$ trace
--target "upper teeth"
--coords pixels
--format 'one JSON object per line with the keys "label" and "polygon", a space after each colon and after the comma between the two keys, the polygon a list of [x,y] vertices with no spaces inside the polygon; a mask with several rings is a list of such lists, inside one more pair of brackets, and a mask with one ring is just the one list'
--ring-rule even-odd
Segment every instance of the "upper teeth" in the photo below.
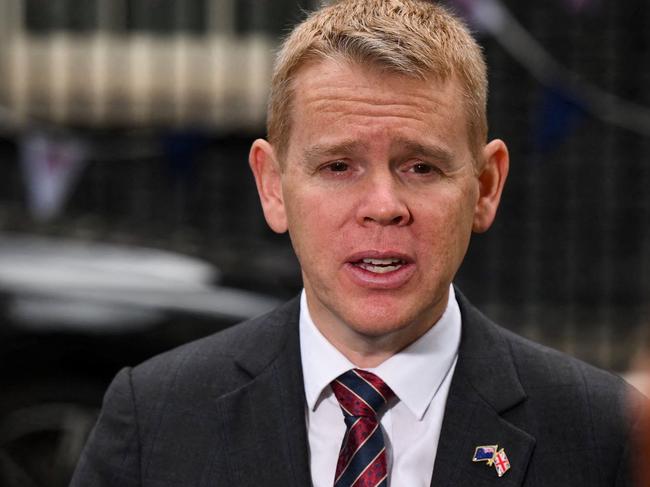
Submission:
{"label": "upper teeth", "polygon": [[391,265],[398,264],[402,262],[401,259],[393,258],[380,259],[372,258],[364,258],[362,261],[367,264],[378,265]]}

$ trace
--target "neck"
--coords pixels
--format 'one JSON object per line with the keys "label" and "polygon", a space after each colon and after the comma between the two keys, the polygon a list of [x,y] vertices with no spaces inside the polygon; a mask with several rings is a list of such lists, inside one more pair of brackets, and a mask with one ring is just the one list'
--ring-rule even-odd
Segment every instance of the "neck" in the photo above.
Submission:
{"label": "neck", "polygon": [[325,338],[351,362],[358,368],[375,368],[416,341],[435,325],[443,314],[448,302],[448,293],[437,306],[410,322],[390,330],[381,330],[373,329],[372,326],[351,325],[327,313],[322,313],[318,303],[309,300],[309,293],[307,296],[310,315],[316,327]]}
{"label": "neck", "polygon": [[372,337],[365,337],[353,343],[340,341],[334,336],[329,336],[321,331],[321,332],[345,357],[357,367],[366,369],[375,368],[410,344],[397,345],[390,340]]}
{"label": "neck", "polygon": [[[367,368],[376,367],[417,340],[434,326],[447,308],[449,297],[449,286],[426,306],[420,306],[407,300],[389,299],[383,302],[378,301],[379,305],[367,313],[362,313],[356,308],[341,306],[319,298],[319,293],[315,293],[305,278],[305,294],[311,318],[322,335],[351,362],[358,367]],[[372,300],[362,304],[372,306]]]}

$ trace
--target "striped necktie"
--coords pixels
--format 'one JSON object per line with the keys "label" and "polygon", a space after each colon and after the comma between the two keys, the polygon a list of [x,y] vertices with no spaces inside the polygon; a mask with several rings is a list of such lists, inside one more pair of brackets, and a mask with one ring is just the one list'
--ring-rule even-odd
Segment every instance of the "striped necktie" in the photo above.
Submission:
{"label": "striped necktie", "polygon": [[386,454],[384,440],[377,414],[395,394],[377,375],[356,368],[341,375],[330,384],[342,409],[347,429],[338,458],[334,487],[384,487],[388,486]]}

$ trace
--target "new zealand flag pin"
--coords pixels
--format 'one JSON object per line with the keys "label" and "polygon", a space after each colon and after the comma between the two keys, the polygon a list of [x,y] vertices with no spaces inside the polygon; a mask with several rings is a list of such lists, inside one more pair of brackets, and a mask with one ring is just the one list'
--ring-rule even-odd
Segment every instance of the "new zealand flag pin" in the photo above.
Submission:
{"label": "new zealand flag pin", "polygon": [[510,463],[503,447],[499,450],[498,445],[485,445],[476,447],[473,457],[473,462],[486,462],[487,466],[494,466],[499,477],[502,477],[510,468]]}

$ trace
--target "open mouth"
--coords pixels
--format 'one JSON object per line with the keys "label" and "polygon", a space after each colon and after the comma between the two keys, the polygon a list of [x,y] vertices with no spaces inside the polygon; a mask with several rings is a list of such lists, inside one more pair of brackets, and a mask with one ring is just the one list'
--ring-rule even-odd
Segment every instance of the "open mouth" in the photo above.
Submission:
{"label": "open mouth", "polygon": [[382,274],[396,271],[406,264],[404,260],[397,258],[365,258],[353,263],[357,266],[366,271],[378,274]]}

